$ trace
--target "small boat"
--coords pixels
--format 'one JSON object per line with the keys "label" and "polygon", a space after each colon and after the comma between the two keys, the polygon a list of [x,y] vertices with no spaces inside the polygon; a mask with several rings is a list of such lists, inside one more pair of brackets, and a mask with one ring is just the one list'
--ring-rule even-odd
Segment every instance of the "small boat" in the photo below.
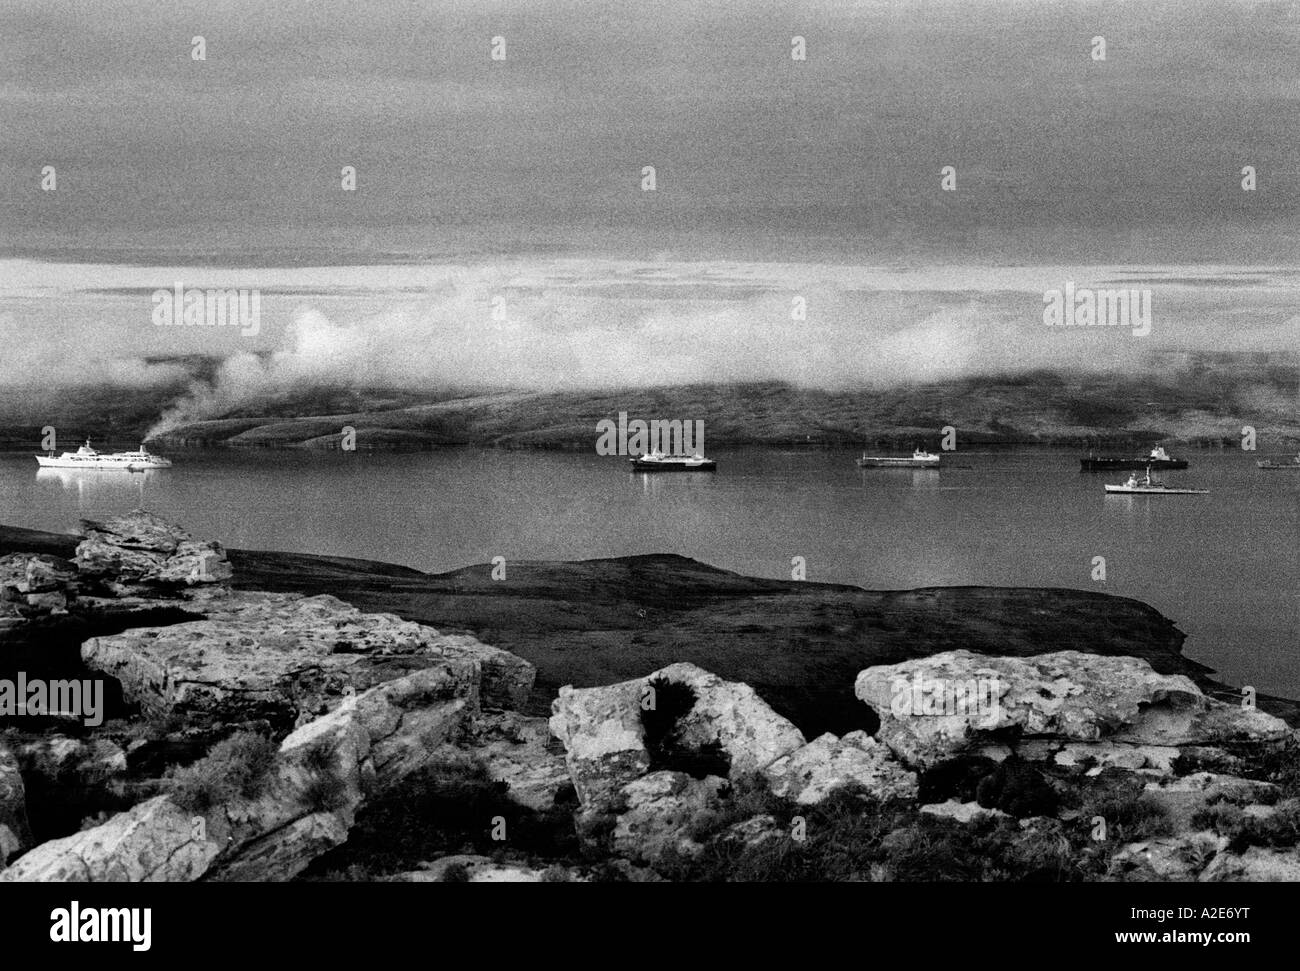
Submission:
{"label": "small boat", "polygon": [[855,462],[859,468],[938,468],[940,464],[940,455],[928,452],[921,449],[916,449],[910,458],[901,456],[889,457],[868,456],[865,454]]}
{"label": "small boat", "polygon": [[716,471],[716,461],[704,457],[698,453],[690,456],[667,455],[657,450],[629,460],[633,471],[653,472],[684,471]]}
{"label": "small boat", "polygon": [[1186,469],[1189,463],[1185,460],[1171,458],[1163,447],[1156,446],[1145,457],[1123,458],[1089,456],[1081,460],[1081,471],[1105,471],[1149,468],[1162,469]]}
{"label": "small boat", "polygon": [[1119,485],[1105,484],[1104,489],[1107,494],[1137,494],[1160,495],[1199,495],[1208,494],[1209,490],[1170,487],[1152,479],[1149,467],[1142,481],[1137,478],[1135,474],[1131,474],[1125,483]]}
{"label": "small boat", "polygon": [[53,453],[34,456],[41,468],[67,468],[103,471],[138,471],[171,467],[172,463],[169,459],[149,453],[142,444],[137,450],[117,453],[100,453],[93,449],[89,439],[75,452],[65,452],[57,458]]}
{"label": "small boat", "polygon": [[1300,470],[1300,452],[1296,456],[1289,461],[1281,462],[1274,460],[1263,460],[1256,463],[1258,468],[1268,470]]}

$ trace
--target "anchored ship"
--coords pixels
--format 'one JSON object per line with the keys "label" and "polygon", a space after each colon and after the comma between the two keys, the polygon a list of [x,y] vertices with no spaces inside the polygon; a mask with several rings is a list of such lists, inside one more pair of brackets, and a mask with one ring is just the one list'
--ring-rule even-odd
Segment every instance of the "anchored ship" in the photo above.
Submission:
{"label": "anchored ship", "polygon": [[938,468],[940,464],[940,455],[928,452],[921,449],[915,449],[911,458],[898,456],[892,457],[883,457],[869,456],[865,454],[855,462],[859,468]]}
{"label": "anchored ship", "polygon": [[54,454],[34,456],[42,468],[70,468],[105,471],[137,471],[171,467],[172,461],[150,453],[141,445],[138,450],[102,454],[93,449],[89,439],[75,452],[65,452],[57,458]]}
{"label": "anchored ship", "polygon": [[1126,458],[1118,458],[1090,456],[1081,460],[1081,471],[1107,471],[1149,468],[1162,469],[1184,469],[1188,467],[1188,461],[1170,457],[1163,447],[1156,446],[1146,457]]}
{"label": "anchored ship", "polygon": [[628,459],[634,471],[716,471],[716,461],[704,457],[698,453],[691,456],[683,456],[667,455],[657,450],[638,457]]}
{"label": "anchored ship", "polygon": [[1119,485],[1105,484],[1104,489],[1107,494],[1146,494],[1153,495],[1208,494],[1208,490],[1171,487],[1152,479],[1149,467],[1144,477],[1141,481],[1132,472],[1127,481]]}
{"label": "anchored ship", "polygon": [[1258,468],[1268,470],[1300,470],[1300,452],[1295,457],[1288,461],[1263,460],[1256,463]]}

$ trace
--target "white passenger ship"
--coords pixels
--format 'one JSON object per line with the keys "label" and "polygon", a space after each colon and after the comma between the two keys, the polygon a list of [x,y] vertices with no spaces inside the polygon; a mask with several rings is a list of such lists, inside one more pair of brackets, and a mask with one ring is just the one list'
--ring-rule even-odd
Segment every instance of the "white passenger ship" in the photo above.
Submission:
{"label": "white passenger ship", "polygon": [[170,467],[173,463],[168,459],[149,453],[142,444],[137,450],[102,454],[92,448],[89,439],[75,452],[65,452],[56,457],[53,453],[34,456],[42,468],[70,468],[107,471],[138,471]]}

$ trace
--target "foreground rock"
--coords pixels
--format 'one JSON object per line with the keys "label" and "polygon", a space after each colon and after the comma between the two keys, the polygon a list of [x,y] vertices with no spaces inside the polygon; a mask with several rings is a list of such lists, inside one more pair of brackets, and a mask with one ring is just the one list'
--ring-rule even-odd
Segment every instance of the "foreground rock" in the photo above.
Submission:
{"label": "foreground rock", "polygon": [[657,862],[667,854],[694,855],[703,848],[692,836],[692,828],[716,809],[725,780],[718,777],[695,779],[684,773],[669,771],[655,771],[630,783],[621,790],[622,801],[611,841],[613,851],[634,861]]}
{"label": "foreground rock", "polygon": [[223,547],[219,543],[195,541],[184,529],[143,510],[135,510],[129,514],[102,522],[82,520],[83,541],[76,548],[75,562],[80,574],[87,577],[99,578],[116,590],[122,592],[152,585],[188,586],[223,583],[231,578],[232,570]]}
{"label": "foreground rock", "polygon": [[483,767],[489,779],[507,785],[507,797],[517,804],[537,812],[553,809],[564,792],[572,788],[562,748],[555,745],[546,719],[525,717],[511,710],[483,715],[472,720],[458,741],[458,748]]}
{"label": "foreground rock", "polygon": [[[341,861],[397,857],[398,880],[483,882],[600,879],[713,878],[792,867],[806,876],[828,848],[827,871],[848,879],[895,872],[925,879],[933,839],[953,846],[952,872],[983,879],[1058,876],[1224,880],[1289,878],[1298,808],[1285,758],[1296,737],[1277,719],[1210,700],[1189,676],[1157,673],[1143,660],[1066,652],[1029,658],[958,651],[859,672],[856,685],[860,726],[810,741],[752,687],[684,662],[604,687],[560,689],[547,720],[520,713],[534,682],[532,665],[500,649],[387,613],[365,613],[330,595],[231,589],[197,560],[220,552],[143,513],[90,525],[76,565],[43,551],[0,560],[1,619],[29,625],[25,643],[39,649],[41,617],[69,629],[92,615],[101,625],[58,648],[117,679],[147,719],[112,717],[96,737],[20,734],[0,756],[0,866],[10,856],[3,880],[287,880],[345,841],[369,804],[356,844],[319,862],[324,873]],[[427,821],[392,819],[408,796],[427,819],[434,852],[408,857],[378,835]],[[484,843],[476,819],[505,811],[515,837],[560,859],[539,859]],[[840,867],[839,825],[864,833],[851,867]],[[849,636],[843,602],[822,617],[825,628]],[[846,790],[871,799],[836,801],[828,817],[811,807]],[[22,814],[40,822],[34,849]],[[1086,835],[1097,814],[1109,836]],[[400,584],[408,572],[392,567],[382,576]],[[113,633],[155,611],[147,626]],[[345,575],[354,565],[331,559],[329,568]],[[469,845],[492,857],[463,855]]]}
{"label": "foreground rock", "polygon": [[180,795],[161,795],[86,831],[40,845],[18,859],[0,878],[6,881],[100,881],[281,880],[291,879],[323,852],[344,842],[364,799],[374,787],[391,784],[425,765],[477,710],[477,666],[471,661],[449,660],[359,694],[329,714],[304,725],[284,739],[256,794],[247,794],[209,807],[180,805]]}
{"label": "foreground rock", "polygon": [[[786,719],[777,714],[747,685],[728,682],[692,664],[681,663],[668,666],[646,677],[600,688],[562,688],[552,707],[551,731],[564,744],[569,772],[585,810],[606,810],[623,787],[649,772],[657,754],[650,749],[646,731],[654,713],[664,710],[671,723],[666,725],[659,745],[689,755],[715,754],[721,774],[731,779],[748,777],[806,744],[802,733]],[[680,711],[666,712],[676,688],[683,689]]]}
{"label": "foreground rock", "polygon": [[1146,662],[1134,658],[1097,656],[1070,651],[1027,658],[988,657],[961,650],[898,664],[867,668],[857,678],[856,694],[880,716],[879,738],[908,764],[925,767],[982,745],[1043,736],[1061,741],[1108,741],[1142,746],[1175,747],[1187,745],[1282,744],[1293,735],[1282,719],[1207,698],[1189,677],[1156,674]]}
{"label": "foreground rock", "polygon": [[828,733],[768,766],[764,771],[774,794],[801,804],[816,804],[839,789],[853,788],[883,800],[916,798],[918,788],[916,775],[902,766],[885,746],[862,732],[853,732],[840,739]]}
{"label": "foreground rock", "polygon": [[170,714],[233,721],[261,718],[283,723],[323,714],[347,696],[453,657],[479,664],[489,706],[509,707],[522,703],[532,686],[533,670],[525,661],[466,636],[446,636],[433,629],[386,614],[367,614],[333,597],[223,592],[190,601],[192,610],[201,610],[209,619],[160,627],[135,628],[116,635],[89,639],[80,651],[86,664],[119,680],[127,697],[154,719]]}
{"label": "foreground rock", "polygon": [[46,614],[58,615],[66,612],[68,604],[76,599],[78,587],[76,566],[64,559],[46,554],[10,554],[0,558],[0,632],[19,627],[24,620]]}

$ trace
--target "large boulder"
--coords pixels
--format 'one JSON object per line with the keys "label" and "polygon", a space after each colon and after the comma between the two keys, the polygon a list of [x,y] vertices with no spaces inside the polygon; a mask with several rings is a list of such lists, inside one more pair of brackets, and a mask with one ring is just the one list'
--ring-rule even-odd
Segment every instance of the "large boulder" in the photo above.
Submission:
{"label": "large boulder", "polygon": [[16,553],[0,557],[0,632],[21,627],[28,619],[66,612],[69,603],[76,599],[78,588],[76,567],[71,563],[53,555]]}
{"label": "large boulder", "polygon": [[650,755],[645,743],[641,714],[642,681],[638,679],[609,686],[581,689],[562,687],[553,703],[549,729],[565,748],[567,768],[582,806],[590,810],[607,809],[621,787],[650,771]]}
{"label": "large boulder", "polygon": [[565,746],[569,772],[585,810],[605,810],[622,787],[652,770],[656,754],[647,745],[646,714],[670,695],[684,690],[686,700],[665,732],[680,753],[706,755],[724,764],[727,777],[733,780],[758,773],[769,764],[807,744],[802,734],[792,723],[772,710],[749,685],[726,681],[692,664],[678,662],[645,677],[607,686],[580,689],[564,686],[552,704],[551,731]]}
{"label": "large boulder", "polygon": [[1148,746],[1216,745],[1242,743],[1283,743],[1293,735],[1285,722],[1253,709],[1244,709],[1210,699],[1186,676],[1157,674],[1144,659],[1110,657],[1067,651],[1022,658],[985,656],[966,651],[953,651],[892,665],[871,667],[858,674],[856,696],[874,709],[882,720],[878,737],[908,764],[927,767],[968,749],[993,742],[1041,737],[1087,742],[1104,740]]}
{"label": "large boulder", "polygon": [[221,583],[231,578],[232,572],[223,547],[219,543],[196,541],[182,528],[144,510],[136,510],[123,516],[101,522],[82,520],[83,541],[76,548],[75,563],[79,572],[84,576],[130,587],[144,585],[183,586]]}
{"label": "large boulder", "polygon": [[75,565],[68,561],[52,555],[15,553],[0,557],[0,589],[8,588],[15,594],[23,595],[53,592],[65,592],[76,583],[78,575]]}
{"label": "large boulder", "polygon": [[291,723],[325,713],[346,696],[449,660],[466,660],[478,670],[464,675],[479,683],[490,670],[493,692],[482,699],[498,708],[516,704],[531,686],[534,670],[524,659],[464,636],[445,636],[434,629],[387,614],[366,613],[331,596],[304,597],[294,594],[224,593],[191,601],[208,619],[159,627],[132,628],[119,634],[89,639],[81,647],[82,658],[90,667],[117,678],[125,695],[151,717],[175,714],[239,721],[258,718]]}
{"label": "large boulder", "polygon": [[774,762],[763,770],[774,794],[801,804],[817,804],[836,791],[850,787],[880,799],[911,799],[917,796],[917,776],[897,761],[887,747],[860,730],[838,738],[829,732]]}
{"label": "large boulder", "polygon": [[789,720],[778,714],[748,684],[727,681],[693,664],[682,662],[665,667],[650,677],[649,682],[668,682],[688,686],[695,694],[696,702],[677,722],[676,735],[678,743],[694,751],[716,746],[730,764],[729,778],[735,779],[755,774],[777,759],[805,745],[806,738]]}

